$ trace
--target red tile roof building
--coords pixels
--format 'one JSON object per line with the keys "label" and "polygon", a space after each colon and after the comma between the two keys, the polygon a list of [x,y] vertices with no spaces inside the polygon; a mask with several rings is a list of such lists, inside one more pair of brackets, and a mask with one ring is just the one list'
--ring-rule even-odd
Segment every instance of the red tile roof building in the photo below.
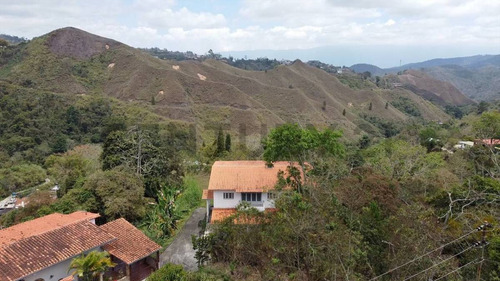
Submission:
{"label": "red tile roof building", "polygon": [[55,213],[33,220],[18,224],[5,229],[0,229],[0,247],[14,242],[23,238],[39,234],[59,228],[73,223],[93,220],[101,215],[93,213],[80,211],[77,211],[71,214],[63,214]]}
{"label": "red tile roof building", "polygon": [[54,265],[68,259],[75,257],[83,252],[97,248],[116,239],[115,237],[107,233],[91,222],[85,221],[70,224],[45,232],[20,239],[10,244],[5,245],[0,248],[0,280],[4,281],[11,280],[18,280],[43,269]]}
{"label": "red tile roof building", "polygon": [[490,139],[477,139],[474,141],[476,145],[477,144],[482,144],[490,146],[493,146],[500,145],[500,139],[496,139],[492,138]]}
{"label": "red tile roof building", "polygon": [[[219,222],[236,212],[236,206],[243,201],[247,201],[252,206],[262,211],[274,209],[274,195],[273,191],[278,182],[278,173],[282,172],[286,175],[290,162],[282,161],[274,162],[272,167],[269,167],[265,161],[216,161],[212,167],[208,189],[203,191],[203,199],[207,199],[207,210],[209,222]],[[303,180],[303,173],[298,163],[292,164],[300,170]],[[211,206],[211,201],[213,201],[213,206]]]}
{"label": "red tile roof building", "polygon": [[[71,278],[68,274],[69,264],[73,258],[93,250],[102,250],[109,249],[113,259],[127,263],[127,268],[129,275],[131,267],[139,270],[142,265],[141,259],[147,259],[153,253],[158,253],[160,246],[150,240],[136,228],[123,219],[116,220],[102,226],[95,225],[95,219],[100,215],[86,212],[75,212],[71,214],[52,214],[0,230],[0,281],[13,281],[22,280],[29,281],[41,279],[45,281],[56,281],[62,278]],[[145,271],[149,273],[158,267],[158,260],[156,259],[156,265],[152,267]]]}
{"label": "red tile roof building", "polygon": [[103,249],[128,264],[131,264],[160,250],[161,246],[152,241],[145,235],[126,220],[122,218],[100,226],[101,229],[119,239],[117,239],[103,246]]}
{"label": "red tile roof building", "polygon": [[278,181],[278,172],[282,171],[286,172],[290,162],[282,161],[274,162],[272,167],[268,167],[265,161],[216,161],[212,167],[209,184],[208,191],[223,190],[233,190],[237,192],[263,192],[274,189],[274,188]]}

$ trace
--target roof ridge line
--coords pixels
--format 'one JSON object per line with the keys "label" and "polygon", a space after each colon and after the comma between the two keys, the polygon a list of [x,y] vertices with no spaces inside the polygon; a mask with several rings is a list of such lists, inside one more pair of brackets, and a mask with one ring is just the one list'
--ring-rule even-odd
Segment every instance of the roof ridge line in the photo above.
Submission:
{"label": "roof ridge line", "polygon": [[[4,245],[0,245],[0,248],[4,248],[8,246],[17,244],[17,243],[25,240],[26,239],[33,237],[35,237],[47,234],[51,232],[60,230],[62,228],[71,226],[74,224],[83,224],[87,223],[91,225],[93,225],[100,229],[100,227],[94,224],[87,220],[83,219],[82,220],[76,221],[63,225],[62,226],[57,228],[51,229],[32,235],[24,237],[23,237],[11,243],[6,244]],[[108,234],[112,236],[116,239],[117,239],[115,236],[110,234],[106,232]]]}

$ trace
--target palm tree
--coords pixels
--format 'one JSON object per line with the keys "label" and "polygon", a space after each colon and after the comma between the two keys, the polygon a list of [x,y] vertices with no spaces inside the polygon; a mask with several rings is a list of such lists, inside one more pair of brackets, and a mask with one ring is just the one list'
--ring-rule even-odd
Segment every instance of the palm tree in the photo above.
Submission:
{"label": "palm tree", "polygon": [[91,281],[95,280],[95,277],[99,276],[99,279],[102,281],[102,276],[108,267],[112,267],[116,265],[111,261],[108,252],[92,251],[85,255],[83,254],[79,257],[75,258],[71,261],[69,271],[71,271],[71,275],[78,275],[79,280],[84,281]]}

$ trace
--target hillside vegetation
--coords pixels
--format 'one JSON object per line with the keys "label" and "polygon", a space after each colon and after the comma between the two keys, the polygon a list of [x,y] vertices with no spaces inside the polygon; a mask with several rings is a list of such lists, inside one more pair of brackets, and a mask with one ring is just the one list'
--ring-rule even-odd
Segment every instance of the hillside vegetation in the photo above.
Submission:
{"label": "hillside vegetation", "polygon": [[387,68],[383,69],[373,65],[365,64],[357,64],[350,67],[357,73],[368,71],[375,76],[384,76],[384,75],[401,73],[407,70],[417,70],[425,73],[434,79],[450,83],[457,89],[471,99],[479,101],[494,101],[500,98],[498,89],[500,85],[499,72],[500,74],[500,55],[480,55],[476,56],[444,59],[435,59],[418,63],[407,64],[400,67]]}
{"label": "hillside vegetation", "polygon": [[[451,145],[455,137],[466,137],[457,130],[465,123],[457,123],[450,127],[408,125],[405,131],[392,138],[371,144],[369,138],[363,138],[357,143],[342,144],[338,140],[338,132],[321,131],[302,129],[295,125],[286,125],[273,130],[265,141],[264,159],[268,161],[284,160],[308,163],[313,168],[302,178],[295,168],[289,168],[289,177],[281,177],[276,189],[280,190],[275,212],[260,212],[241,203],[236,214],[210,227],[210,234],[194,240],[198,261],[210,269],[217,269],[228,276],[226,280],[470,280],[498,280],[500,269],[499,202],[500,190],[498,153],[495,148],[478,145],[466,150],[459,150],[454,153],[440,151],[443,144]],[[470,137],[490,138],[500,136],[500,111],[494,110],[481,115],[471,114],[467,119],[474,120]],[[165,272],[158,272],[155,277],[167,276]],[[186,274],[186,280],[191,280],[192,275]],[[280,189],[286,184],[291,189]]]}
{"label": "hillside vegetation", "polygon": [[358,137],[366,132],[384,135],[375,125],[368,123],[362,116],[367,115],[394,123],[407,120],[412,117],[394,107],[384,107],[395,99],[406,97],[420,110],[422,119],[445,121],[450,118],[442,110],[409,91],[403,89],[395,90],[378,88],[376,84],[366,81],[359,84],[357,75],[345,75],[339,77],[297,61],[290,66],[280,65],[266,71],[249,71],[233,67],[221,61],[212,60],[198,61],[171,61],[159,59],[115,41],[97,36],[72,28],[65,28],[34,39],[28,43],[7,50],[1,55],[9,58],[3,60],[0,70],[0,78],[28,88],[69,94],[84,95],[100,94],[120,100],[126,103],[135,103],[169,120],[186,122],[196,126],[198,143],[212,138],[216,129],[221,126],[247,144],[255,147],[269,130],[279,124],[290,122],[342,129],[347,138]]}
{"label": "hillside vegetation", "polygon": [[[270,163],[281,160],[299,163],[310,168],[302,175],[295,167],[278,176],[276,211],[262,213],[242,203],[236,215],[210,227],[208,235],[193,236],[193,245],[200,270],[188,273],[179,265],[166,265],[151,276],[150,280],[454,280],[500,280],[500,205],[500,167],[498,147],[479,144],[464,150],[453,148],[457,141],[500,138],[500,104],[483,102],[462,108],[446,102],[459,96],[434,91],[450,86],[413,71],[376,78],[369,73],[335,72],[333,68],[316,62],[313,66],[297,61],[289,65],[276,65],[264,71],[245,70],[216,59],[178,61],[162,60],[113,40],[96,36],[74,28],[65,28],[14,46],[0,47],[0,196],[17,192],[27,206],[0,215],[0,229],[54,212],[67,213],[82,210],[100,213],[99,224],[122,216],[164,247],[169,244],[191,212],[200,205],[202,191],[199,183],[206,179],[212,163],[217,160],[263,159]],[[434,104],[427,95],[431,92],[443,103]],[[50,191],[57,184],[57,192]]]}

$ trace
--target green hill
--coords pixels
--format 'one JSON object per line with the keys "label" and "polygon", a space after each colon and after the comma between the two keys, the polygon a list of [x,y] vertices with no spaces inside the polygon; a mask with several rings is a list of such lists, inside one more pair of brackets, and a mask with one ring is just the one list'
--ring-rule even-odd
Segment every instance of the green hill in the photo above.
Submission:
{"label": "green hill", "polygon": [[239,136],[241,141],[254,146],[259,145],[261,137],[270,129],[285,122],[295,122],[306,125],[341,128],[349,139],[363,134],[384,135],[377,119],[400,124],[412,116],[388,104],[403,97],[415,106],[423,119],[444,121],[449,118],[441,109],[408,90],[402,89],[381,89],[368,80],[359,82],[359,76],[352,74],[337,76],[298,61],[288,66],[282,65],[267,71],[246,71],[215,60],[177,62],[159,59],[127,45],[73,28],[63,28],[37,38],[3,53],[0,68],[0,78],[18,86],[34,89],[80,96],[89,95],[102,95],[113,98],[124,104],[132,104],[167,120],[191,124],[196,127],[198,141],[213,136],[212,130],[221,127]]}

